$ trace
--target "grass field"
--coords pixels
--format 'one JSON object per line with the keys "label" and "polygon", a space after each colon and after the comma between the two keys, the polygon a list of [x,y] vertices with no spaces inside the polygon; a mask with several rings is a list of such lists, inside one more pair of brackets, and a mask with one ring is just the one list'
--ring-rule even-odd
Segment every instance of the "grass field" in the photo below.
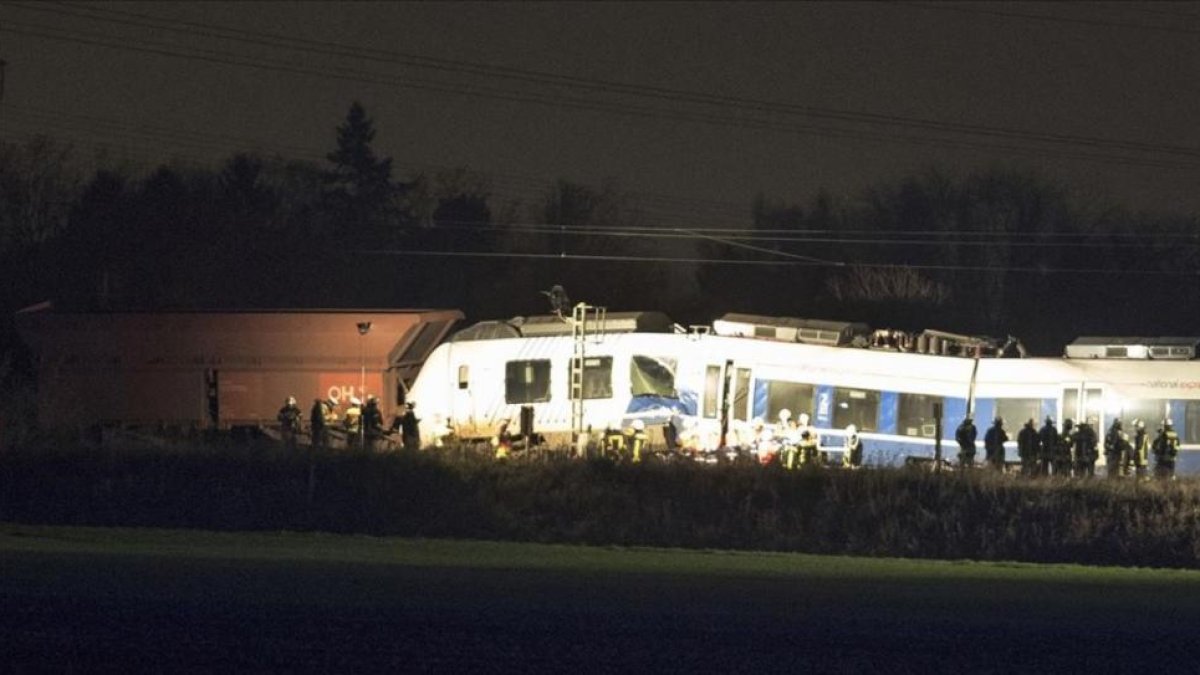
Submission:
{"label": "grass field", "polygon": [[1025,672],[1195,670],[1194,627],[1200,619],[1200,572],[1049,565],[899,560],[766,553],[635,549],[282,533],[218,533],[171,530],[42,527],[0,524],[0,663],[15,672],[180,671],[633,672],[773,672],[805,667],[825,672]]}

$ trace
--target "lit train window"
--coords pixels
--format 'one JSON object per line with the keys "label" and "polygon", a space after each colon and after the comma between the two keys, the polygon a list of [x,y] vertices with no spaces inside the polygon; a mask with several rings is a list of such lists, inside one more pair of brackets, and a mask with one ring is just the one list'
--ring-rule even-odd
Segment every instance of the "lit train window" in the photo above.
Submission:
{"label": "lit train window", "polygon": [[853,423],[860,432],[869,432],[876,431],[878,427],[878,416],[880,401],[880,391],[839,388],[835,390],[833,422],[835,428],[843,428]]}
{"label": "lit train window", "polygon": [[[582,372],[582,399],[606,399],[612,397],[612,357],[607,355],[602,357],[585,357]],[[573,368],[576,362],[576,358],[572,357],[569,367]]]}
{"label": "lit train window", "polygon": [[[1200,401],[1190,400],[1185,405],[1184,426],[1183,430],[1175,429],[1180,435],[1182,443],[1193,444],[1200,443]],[[1147,422],[1147,429],[1152,431],[1157,429],[1161,426],[1161,422],[1152,426]]]}
{"label": "lit train window", "polygon": [[458,388],[464,390],[469,388],[469,366],[465,364],[458,366]]}
{"label": "lit train window", "polygon": [[702,413],[705,418],[712,419],[718,417],[718,400],[721,383],[721,366],[710,365],[706,367],[705,384],[705,388]]}
{"label": "lit train window", "polygon": [[1110,410],[1111,414],[1121,419],[1126,431],[1132,433],[1133,429],[1133,421],[1139,419],[1144,422],[1147,429],[1153,434],[1154,430],[1158,428],[1167,415],[1168,400],[1160,399],[1126,399],[1121,402],[1118,410]]}
{"label": "lit train window", "polygon": [[671,398],[677,398],[675,386],[676,359],[636,355],[632,357],[630,375],[632,396],[659,396]]}
{"label": "lit train window", "polygon": [[[1040,428],[1041,404],[1041,399],[1031,398],[1023,399],[995,399],[995,415],[1004,419],[1005,429],[1010,431],[1018,429],[1029,419],[1034,419],[1036,427]],[[992,420],[981,421],[991,427]]]}
{"label": "lit train window", "polygon": [[808,414],[810,419],[814,418],[813,412],[814,404],[814,385],[810,384],[780,381],[767,381],[767,398],[766,421],[776,421],[781,410],[788,409],[794,419],[799,419],[800,414]]}
{"label": "lit train window", "polygon": [[550,401],[550,375],[551,369],[549,360],[529,360],[506,362],[505,395],[506,403],[513,404]]}
{"label": "lit train window", "polygon": [[731,405],[732,415],[734,420],[745,421],[749,419],[751,370],[747,368],[737,368],[735,374]]}
{"label": "lit train window", "polygon": [[897,434],[905,436],[934,438],[936,434],[936,422],[933,415],[934,404],[943,404],[943,396],[900,393],[898,399],[897,424]]}

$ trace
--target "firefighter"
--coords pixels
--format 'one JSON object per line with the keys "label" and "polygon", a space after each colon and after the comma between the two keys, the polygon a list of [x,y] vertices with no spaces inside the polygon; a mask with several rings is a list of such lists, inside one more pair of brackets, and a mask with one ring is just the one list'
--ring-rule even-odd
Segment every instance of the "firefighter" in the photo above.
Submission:
{"label": "firefighter", "polygon": [[506,420],[501,423],[498,434],[492,439],[492,443],[495,449],[495,459],[502,462],[508,460],[511,454],[512,448],[512,439],[508,429],[510,421]]}
{"label": "firefighter", "polygon": [[378,440],[383,436],[384,428],[382,411],[380,410],[377,397],[370,395],[362,411],[362,418],[361,422],[363,426],[364,447],[368,450],[373,450]]}
{"label": "firefighter", "polygon": [[1134,422],[1135,433],[1128,459],[1127,464],[1138,480],[1146,480],[1147,476],[1147,468],[1150,440],[1145,428],[1145,422],[1137,418]]}
{"label": "firefighter", "polygon": [[362,434],[362,402],[358,397],[352,396],[349,402],[349,406],[346,410],[343,420],[343,429],[347,435],[347,445],[352,448],[361,448]]}
{"label": "firefighter", "polygon": [[861,439],[854,424],[851,424],[846,427],[846,433],[844,445],[843,462],[843,468],[855,469],[862,466],[864,447]]}
{"label": "firefighter", "polygon": [[968,469],[973,468],[975,461],[977,431],[971,416],[967,415],[956,429],[956,441],[959,446],[958,462],[961,469]]}
{"label": "firefighter", "polygon": [[644,421],[640,419],[636,419],[631,423],[630,430],[631,432],[628,445],[631,453],[631,459],[633,463],[640,463],[642,460],[642,454],[646,447],[648,439]]}
{"label": "firefighter", "polygon": [[800,462],[802,466],[812,468],[818,468],[821,466],[819,450],[819,435],[813,430],[809,429],[805,429],[800,432],[800,439],[798,448],[800,457]]}
{"label": "firefighter", "polygon": [[1179,445],[1179,439],[1177,434],[1173,429],[1172,423],[1169,419],[1164,421],[1163,425],[1153,443],[1153,451],[1155,458],[1155,476],[1164,480],[1175,480],[1175,466]]}
{"label": "firefighter", "polygon": [[1030,477],[1036,475],[1038,463],[1041,453],[1041,443],[1039,434],[1035,426],[1035,420],[1031,417],[1026,422],[1018,433],[1017,440],[1018,452],[1021,463],[1021,471],[1023,476]]}
{"label": "firefighter", "polygon": [[790,419],[783,431],[783,435],[781,449],[786,468],[790,470],[802,464],[801,445],[805,431],[801,429],[797,419]]}
{"label": "firefighter", "polygon": [[1039,432],[1039,449],[1037,473],[1042,476],[1050,475],[1055,456],[1059,449],[1059,435],[1052,417],[1048,416],[1045,419],[1045,424]]}
{"label": "firefighter", "polygon": [[296,445],[296,436],[301,430],[302,411],[298,406],[294,396],[288,396],[277,415],[280,426],[281,439],[289,449],[294,449]]}
{"label": "firefighter", "polygon": [[1089,418],[1078,425],[1074,438],[1075,463],[1076,475],[1090,477],[1095,475],[1095,463],[1098,458],[1098,439],[1093,424],[1094,418]]}
{"label": "firefighter", "polygon": [[618,459],[623,456],[625,449],[625,435],[621,429],[609,427],[605,431],[605,451],[614,459]]}
{"label": "firefighter", "polygon": [[1130,454],[1130,443],[1128,435],[1123,430],[1123,424],[1119,418],[1115,418],[1105,436],[1104,445],[1108,478],[1117,478],[1122,475],[1124,465]]}
{"label": "firefighter", "polygon": [[1070,477],[1072,473],[1075,438],[1077,431],[1071,418],[1064,419],[1063,427],[1055,455],[1054,464],[1054,472],[1056,476]]}
{"label": "firefighter", "polygon": [[314,399],[314,403],[310,411],[311,442],[314,448],[328,448],[328,427],[335,423],[337,418],[335,410],[336,404],[331,398],[323,399]]}
{"label": "firefighter", "polygon": [[1005,467],[1005,452],[1004,443],[1008,442],[1009,438],[1003,427],[1005,421],[1000,417],[996,417],[985,435],[984,443],[985,449],[985,458],[989,466],[998,472],[1003,472]]}
{"label": "firefighter", "polygon": [[420,420],[415,414],[415,402],[410,401],[405,403],[405,413],[400,419],[400,428],[403,446],[407,450],[414,451],[420,449],[420,430],[419,426]]}

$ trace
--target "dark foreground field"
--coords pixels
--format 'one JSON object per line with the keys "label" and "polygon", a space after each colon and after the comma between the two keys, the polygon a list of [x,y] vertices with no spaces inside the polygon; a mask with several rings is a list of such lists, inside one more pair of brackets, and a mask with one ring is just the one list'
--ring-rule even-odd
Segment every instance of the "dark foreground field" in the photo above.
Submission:
{"label": "dark foreground field", "polygon": [[1128,672],[1154,670],[1194,672],[1200,609],[1200,572],[1018,564],[940,562],[769,554],[459,542],[305,534],[250,534],[0,525],[0,662],[8,672],[186,671],[625,672],[771,672],[811,669],[826,672]]}

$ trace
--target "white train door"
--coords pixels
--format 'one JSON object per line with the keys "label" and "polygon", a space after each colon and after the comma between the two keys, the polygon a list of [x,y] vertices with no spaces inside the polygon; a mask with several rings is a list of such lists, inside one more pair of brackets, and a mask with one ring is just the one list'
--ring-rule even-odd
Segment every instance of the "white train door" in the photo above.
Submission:
{"label": "white train door", "polygon": [[1077,382],[1079,383],[1064,383],[1060,401],[1059,420],[1072,419],[1076,425],[1084,421],[1090,421],[1093,425],[1099,436],[1103,435],[1106,413],[1104,400],[1104,388],[1093,383]]}

